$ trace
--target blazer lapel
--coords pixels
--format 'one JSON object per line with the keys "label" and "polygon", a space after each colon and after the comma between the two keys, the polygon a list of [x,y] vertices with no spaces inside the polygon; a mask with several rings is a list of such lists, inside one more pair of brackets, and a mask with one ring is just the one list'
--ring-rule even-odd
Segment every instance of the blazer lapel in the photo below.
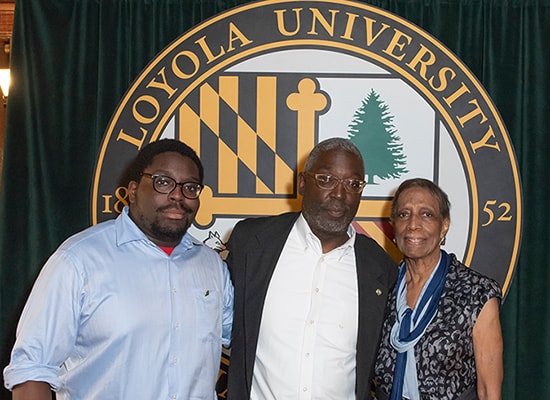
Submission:
{"label": "blazer lapel", "polygon": [[384,270],[388,265],[373,257],[368,245],[362,244],[358,247],[356,241],[356,260],[359,296],[359,320],[357,350],[356,381],[356,399],[361,400],[368,398],[370,382],[372,380],[371,369],[377,354],[379,338],[384,317],[388,293],[391,289],[388,285],[387,280],[388,272]]}
{"label": "blazer lapel", "polygon": [[251,378],[253,368],[262,312],[270,280],[285,243],[299,213],[292,213],[273,218],[266,229],[255,233],[251,240],[255,241],[256,248],[248,252],[244,264],[245,268],[244,305],[244,318],[245,326],[244,333],[247,352],[246,357],[246,376]]}

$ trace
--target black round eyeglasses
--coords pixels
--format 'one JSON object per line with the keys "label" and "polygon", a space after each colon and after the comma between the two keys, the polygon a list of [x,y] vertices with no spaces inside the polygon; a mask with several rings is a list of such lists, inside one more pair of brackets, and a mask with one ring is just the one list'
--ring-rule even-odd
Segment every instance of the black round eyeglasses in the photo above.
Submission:
{"label": "black round eyeglasses", "polygon": [[201,192],[204,187],[202,184],[194,182],[178,182],[174,179],[168,176],[156,174],[152,174],[143,172],[139,175],[149,177],[152,179],[153,185],[154,190],[162,194],[170,194],[177,186],[181,186],[181,189],[183,196],[189,199],[197,199]]}

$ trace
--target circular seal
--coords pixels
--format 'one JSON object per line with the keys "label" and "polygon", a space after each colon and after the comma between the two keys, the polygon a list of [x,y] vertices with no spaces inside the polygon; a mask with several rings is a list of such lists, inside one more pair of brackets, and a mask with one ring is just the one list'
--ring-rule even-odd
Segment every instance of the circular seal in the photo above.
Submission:
{"label": "circular seal", "polygon": [[301,208],[295,179],[312,147],[319,141],[332,136],[347,137],[355,143],[364,156],[367,183],[354,224],[357,230],[377,240],[397,262],[402,257],[392,241],[392,231],[388,220],[392,195],[401,181],[413,177],[425,177],[437,183],[448,193],[452,206],[452,221],[445,248],[469,266],[499,281],[505,295],[512,279],[519,252],[522,221],[521,183],[513,148],[502,119],[484,88],[466,66],[437,39],[400,17],[367,4],[350,1],[300,1],[268,0],[246,4],[208,19],[182,35],[160,52],[135,80],[119,104],[106,131],[98,157],[92,189],[92,218],[93,224],[115,217],[128,202],[123,170],[145,144],[163,138],[176,138],[195,148],[205,167],[205,186],[192,234],[222,253],[232,227],[240,218],[276,214]]}

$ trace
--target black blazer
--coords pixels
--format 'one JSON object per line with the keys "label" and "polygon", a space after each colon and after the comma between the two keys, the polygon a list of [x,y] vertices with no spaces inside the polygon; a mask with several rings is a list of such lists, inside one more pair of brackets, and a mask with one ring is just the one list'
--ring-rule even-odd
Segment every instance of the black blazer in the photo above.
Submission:
{"label": "black blazer", "polygon": [[[235,227],[227,244],[229,251],[227,261],[235,288],[233,334],[228,375],[228,400],[245,400],[250,398],[250,393],[255,356],[264,301],[272,274],[287,238],[299,214],[294,212],[272,217],[251,218],[240,221]],[[359,233],[356,238],[355,248],[359,299],[359,319],[356,362],[356,400],[362,400],[370,398],[369,390],[384,318],[387,297],[395,282],[397,275],[396,265],[380,246],[373,240]]]}

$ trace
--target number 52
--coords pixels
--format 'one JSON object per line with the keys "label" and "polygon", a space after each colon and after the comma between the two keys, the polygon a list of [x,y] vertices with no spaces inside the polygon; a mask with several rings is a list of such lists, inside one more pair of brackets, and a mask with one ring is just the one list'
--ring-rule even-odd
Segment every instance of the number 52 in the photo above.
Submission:
{"label": "number 52", "polygon": [[[483,211],[488,214],[488,219],[486,223],[482,224],[482,227],[488,226],[493,222],[495,218],[495,214],[491,207],[495,206],[497,202],[496,200],[487,200],[483,208]],[[510,204],[506,202],[502,202],[496,207],[503,210],[497,218],[496,221],[512,221],[512,216],[510,213],[511,208]]]}

